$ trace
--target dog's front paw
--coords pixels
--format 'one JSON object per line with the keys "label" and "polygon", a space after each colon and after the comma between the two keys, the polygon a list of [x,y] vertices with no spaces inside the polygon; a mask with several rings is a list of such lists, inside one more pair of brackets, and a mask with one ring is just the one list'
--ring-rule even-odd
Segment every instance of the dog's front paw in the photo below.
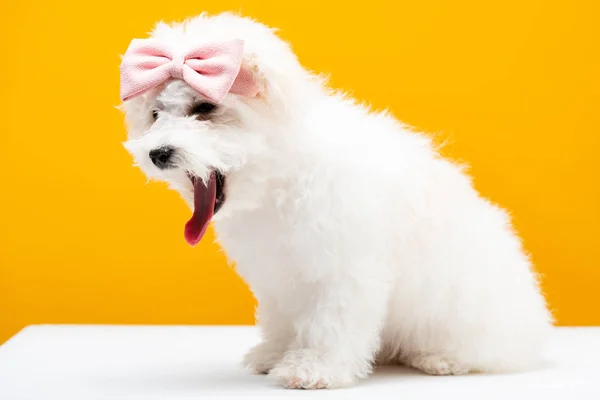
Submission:
{"label": "dog's front paw", "polygon": [[360,377],[368,375],[368,370],[358,374],[350,368],[348,363],[338,362],[330,357],[325,357],[324,354],[311,350],[296,350],[287,352],[281,363],[277,364],[269,373],[269,377],[276,379],[282,385],[287,388],[294,389],[328,389],[350,386]]}
{"label": "dog's front paw", "polygon": [[259,374],[266,374],[278,363],[283,359],[285,348],[282,344],[270,341],[266,341],[257,345],[247,352],[243,360],[243,365],[253,372]]}

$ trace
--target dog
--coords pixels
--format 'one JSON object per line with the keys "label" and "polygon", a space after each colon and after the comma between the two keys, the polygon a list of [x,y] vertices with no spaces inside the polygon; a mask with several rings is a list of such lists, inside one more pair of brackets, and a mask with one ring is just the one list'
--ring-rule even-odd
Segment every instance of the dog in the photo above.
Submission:
{"label": "dog", "polygon": [[433,375],[456,375],[474,372],[512,372],[535,368],[543,362],[544,344],[553,323],[536,274],[506,211],[479,195],[464,167],[443,157],[429,136],[409,128],[386,112],[375,112],[327,86],[326,80],[303,67],[287,43],[278,37],[275,30],[249,18],[228,13],[213,15],[203,14],[180,23],[158,23],[148,38],[134,40],[123,57],[121,68],[121,97],[128,137],[124,145],[147,178],[167,182],[194,210],[184,230],[187,242],[196,245],[212,221],[219,242],[257,299],[257,321],[263,340],[246,354],[243,363],[254,372],[268,375],[287,388],[319,389],[347,387],[370,375],[375,364],[403,364]]}

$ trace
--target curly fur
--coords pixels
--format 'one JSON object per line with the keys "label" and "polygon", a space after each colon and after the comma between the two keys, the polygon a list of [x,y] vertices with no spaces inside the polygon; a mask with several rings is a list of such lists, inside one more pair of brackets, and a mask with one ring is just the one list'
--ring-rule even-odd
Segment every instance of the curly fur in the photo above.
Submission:
{"label": "curly fur", "polygon": [[[368,376],[374,363],[403,363],[431,374],[461,374],[473,371],[513,371],[536,367],[541,360],[542,345],[552,323],[529,259],[505,212],[477,194],[463,168],[441,157],[428,136],[411,131],[387,113],[375,113],[344,95],[328,89],[324,81],[302,67],[289,46],[264,25],[232,14],[202,15],[180,24],[159,24],[151,35],[179,46],[198,38],[221,39],[241,38],[246,42],[244,67],[252,71],[262,90],[256,99],[230,95],[208,120],[200,121],[185,114],[185,109],[201,97],[182,81],[174,80],[124,104],[130,139],[124,144],[148,177],[168,182],[192,206],[193,192],[186,170],[206,179],[213,168],[227,176],[225,204],[213,219],[220,243],[258,299],[257,317],[264,341],[246,355],[245,364],[255,372],[268,374],[289,388],[332,388],[350,385]],[[160,170],[150,162],[148,151],[167,144],[177,148],[177,169]],[[152,111],[158,110],[158,120],[153,122]]]}

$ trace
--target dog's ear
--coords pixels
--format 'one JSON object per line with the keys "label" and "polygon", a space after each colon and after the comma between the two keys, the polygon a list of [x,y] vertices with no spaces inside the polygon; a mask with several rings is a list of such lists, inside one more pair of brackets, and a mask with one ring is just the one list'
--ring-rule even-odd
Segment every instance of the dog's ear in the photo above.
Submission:
{"label": "dog's ear", "polygon": [[290,99],[294,98],[293,94],[301,93],[306,89],[308,81],[312,79],[310,74],[303,68],[287,43],[278,39],[271,41],[268,47],[247,47],[242,62],[242,67],[251,74],[258,89],[257,99],[262,100],[272,111],[285,113],[289,106]]}
{"label": "dog's ear", "polygon": [[[267,62],[254,54],[247,54],[241,66],[250,72],[258,89],[258,93],[254,98],[259,100],[263,103],[268,106],[271,112],[285,112],[288,106],[287,104],[288,100],[286,95],[295,89],[288,84],[285,72],[285,66],[272,66]],[[288,68],[288,73],[291,68]]]}
{"label": "dog's ear", "polygon": [[252,77],[252,79],[258,90],[256,97],[266,99],[267,93],[267,84],[265,74],[261,69],[258,62],[257,56],[253,54],[249,54],[244,57],[242,64],[242,69]]}

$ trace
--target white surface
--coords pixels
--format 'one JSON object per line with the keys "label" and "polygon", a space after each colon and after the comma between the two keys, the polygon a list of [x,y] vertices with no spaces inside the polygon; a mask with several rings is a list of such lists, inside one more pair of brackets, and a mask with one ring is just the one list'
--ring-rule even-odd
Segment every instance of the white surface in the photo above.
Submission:
{"label": "white surface", "polygon": [[114,399],[122,400],[189,399],[223,397],[287,398],[369,398],[421,399],[533,399],[600,399],[600,328],[557,328],[547,352],[548,365],[539,371],[509,375],[474,375],[454,377],[427,376],[403,367],[382,367],[369,379],[350,389],[311,391],[294,391],[278,388],[264,376],[251,375],[239,365],[243,353],[259,339],[254,327],[196,327],[39,325],[28,327],[0,347],[0,400],[91,399],[97,400]]}

